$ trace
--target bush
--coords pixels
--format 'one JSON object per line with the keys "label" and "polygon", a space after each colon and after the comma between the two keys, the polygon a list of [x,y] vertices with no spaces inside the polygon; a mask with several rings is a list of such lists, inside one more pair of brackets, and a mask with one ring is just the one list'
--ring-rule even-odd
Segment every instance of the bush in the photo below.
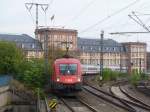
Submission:
{"label": "bush", "polygon": [[142,80],[149,80],[149,76],[147,74],[143,73],[141,75]]}
{"label": "bush", "polygon": [[108,68],[104,68],[106,69],[103,69],[103,80],[106,81],[110,81],[111,79],[111,74],[112,70]]}
{"label": "bush", "polygon": [[132,74],[130,78],[130,82],[134,85],[136,85],[138,82],[139,81],[141,80],[141,75],[139,74],[134,74],[136,73]]}
{"label": "bush", "polygon": [[23,54],[21,50],[17,48],[16,44],[11,42],[1,41],[0,42],[0,74],[16,74],[20,64],[23,59]]}
{"label": "bush", "polygon": [[16,78],[25,83],[27,86],[39,88],[43,87],[48,81],[47,82],[48,78],[48,74],[45,74],[44,71],[44,62],[45,61],[41,60],[35,59],[37,60],[24,61],[21,63],[20,68],[17,75],[16,74]]}
{"label": "bush", "polygon": [[136,69],[135,68],[132,72],[131,76],[130,77],[130,81],[133,85],[137,85],[138,82],[142,80],[148,80],[149,78],[149,76],[144,73],[140,73],[142,74],[138,73],[138,70]]}
{"label": "bush", "polygon": [[[36,59],[26,60],[21,49],[17,48],[16,44],[12,42],[2,41],[0,41],[0,74],[12,74],[14,77],[15,78],[29,87],[34,88],[43,88],[44,85],[47,84],[47,83],[49,79],[49,75],[50,71],[49,70],[47,74],[44,73],[44,64],[45,64],[43,59]],[[51,66],[47,65],[50,66],[47,68],[51,68]]]}
{"label": "bush", "polygon": [[120,72],[116,71],[112,71],[112,70],[108,68],[104,68],[103,71],[103,80],[106,81],[116,81],[120,76],[120,78],[123,77],[127,77],[127,74],[125,73]]}
{"label": "bush", "polygon": [[119,72],[115,71],[112,71],[111,76],[111,80],[115,80],[116,81],[119,76]]}

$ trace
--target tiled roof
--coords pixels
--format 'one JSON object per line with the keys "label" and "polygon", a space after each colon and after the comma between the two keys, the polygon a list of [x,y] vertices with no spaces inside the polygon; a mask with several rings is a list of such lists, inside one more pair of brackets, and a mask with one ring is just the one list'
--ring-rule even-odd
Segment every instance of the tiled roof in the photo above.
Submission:
{"label": "tiled roof", "polygon": [[[100,52],[101,48],[100,45],[101,47],[100,43],[100,39],[92,39],[82,38],[78,37],[78,50],[86,52]],[[103,48],[103,52],[124,52],[125,50],[126,49],[122,46],[123,45],[111,39],[104,39],[103,42],[104,47]]]}
{"label": "tiled roof", "polygon": [[20,35],[4,34],[0,34],[0,40],[3,41],[9,41],[14,42],[18,45],[16,46],[23,48],[25,50],[42,50],[42,48],[41,43],[37,40],[28,35],[24,34]]}

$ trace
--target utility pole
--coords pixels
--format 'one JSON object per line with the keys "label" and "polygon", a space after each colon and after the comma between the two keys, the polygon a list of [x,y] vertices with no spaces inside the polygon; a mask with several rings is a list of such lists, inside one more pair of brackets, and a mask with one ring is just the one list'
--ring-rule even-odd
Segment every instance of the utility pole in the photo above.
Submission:
{"label": "utility pole", "polygon": [[44,42],[44,51],[45,65],[45,76],[48,72],[48,51],[49,53],[48,49],[49,51],[48,46],[48,29],[45,29]]}
{"label": "utility pole", "polygon": [[100,38],[100,80],[102,80],[103,76],[103,41],[104,35],[104,31],[101,31]]}
{"label": "utility pole", "polygon": [[139,62],[140,67],[139,72],[141,76],[142,73],[142,61],[141,63],[142,59],[140,57]]}
{"label": "utility pole", "polygon": [[70,47],[69,43],[70,45],[69,40],[69,36],[67,36],[66,45],[66,55],[69,55],[69,45]]}
{"label": "utility pole", "polygon": [[[38,4],[38,3],[25,3],[25,6],[31,15],[33,15],[31,14],[31,9],[32,9],[33,5],[36,7],[36,14],[35,15],[36,15],[36,20],[35,20],[36,29],[35,29],[35,38],[38,39],[38,29],[40,28],[38,26],[40,26],[38,25],[39,22],[38,22],[38,16],[40,15],[38,14],[39,6],[41,6],[42,9],[45,12],[45,16],[46,16],[46,12],[49,6],[48,4]],[[36,55],[37,55],[38,50],[36,50]],[[44,35],[46,36],[47,34]],[[47,38],[47,37],[44,37]],[[46,44],[46,43],[43,43]],[[45,40],[45,39],[44,39]],[[46,41],[45,42],[46,42]],[[45,45],[44,46],[45,46]],[[45,48],[45,47],[44,47]],[[45,50],[45,49],[44,50]],[[46,51],[47,51],[47,50]],[[37,57],[37,56],[36,56]]]}
{"label": "utility pole", "polygon": [[[36,22],[35,23],[36,25],[35,36],[38,31],[38,22],[39,24],[38,20],[39,18],[37,17],[39,16],[38,13],[39,15],[38,10],[40,5],[42,9],[46,14],[46,12],[49,6],[48,4],[44,4],[32,3],[25,3],[25,5],[29,12],[31,13],[31,8],[32,10],[33,4],[36,8]],[[37,36],[36,37],[37,39]]]}
{"label": "utility pole", "polygon": [[67,37],[65,42],[61,42],[61,43],[66,45],[66,54],[64,55],[69,56],[69,48],[70,46],[69,37]]}
{"label": "utility pole", "polygon": [[123,54],[122,50],[122,46],[120,46],[120,54],[119,52],[120,56],[120,72],[122,72],[122,58],[123,60],[122,55],[123,57],[122,52]]}

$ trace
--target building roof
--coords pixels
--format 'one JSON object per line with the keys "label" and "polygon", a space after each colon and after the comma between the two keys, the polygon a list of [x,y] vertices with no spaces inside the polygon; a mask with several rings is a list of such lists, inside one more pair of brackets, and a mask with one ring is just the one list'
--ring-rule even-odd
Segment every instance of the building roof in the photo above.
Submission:
{"label": "building roof", "polygon": [[142,42],[124,42],[121,44],[128,45],[146,45],[146,43]]}
{"label": "building roof", "polygon": [[26,34],[19,35],[9,34],[0,34],[0,41],[9,41],[14,42],[18,45],[16,46],[23,48],[25,50],[42,50],[42,48],[41,43],[37,40]]}
{"label": "building roof", "polygon": [[[78,50],[86,52],[100,52],[101,48],[101,46],[100,39],[92,39],[82,38],[78,37]],[[123,45],[111,39],[104,39],[103,42],[104,47],[103,48],[103,52],[124,52],[125,50],[126,49],[122,46]]]}
{"label": "building roof", "polygon": [[[77,33],[77,30],[71,29],[57,28],[53,28],[49,27],[51,28],[40,28],[39,27],[38,32],[48,31],[52,31],[55,32],[53,31],[58,32],[68,32]],[[37,30],[36,29],[36,31],[37,31]]]}

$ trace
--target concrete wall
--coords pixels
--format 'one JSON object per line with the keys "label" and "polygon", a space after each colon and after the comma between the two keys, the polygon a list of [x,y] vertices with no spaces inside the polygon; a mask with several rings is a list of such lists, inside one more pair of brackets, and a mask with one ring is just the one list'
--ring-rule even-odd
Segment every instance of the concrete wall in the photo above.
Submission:
{"label": "concrete wall", "polygon": [[8,86],[1,86],[0,89],[0,112],[4,112],[5,110],[9,110],[11,112],[36,112],[36,106],[34,105],[11,105],[11,102],[14,102],[23,101],[23,99],[14,94],[9,90],[11,88]]}
{"label": "concrete wall", "polygon": [[11,94],[8,90],[9,90],[9,86],[2,86],[4,87],[0,87],[0,107],[6,106],[6,105],[10,104],[10,103],[12,99]]}

